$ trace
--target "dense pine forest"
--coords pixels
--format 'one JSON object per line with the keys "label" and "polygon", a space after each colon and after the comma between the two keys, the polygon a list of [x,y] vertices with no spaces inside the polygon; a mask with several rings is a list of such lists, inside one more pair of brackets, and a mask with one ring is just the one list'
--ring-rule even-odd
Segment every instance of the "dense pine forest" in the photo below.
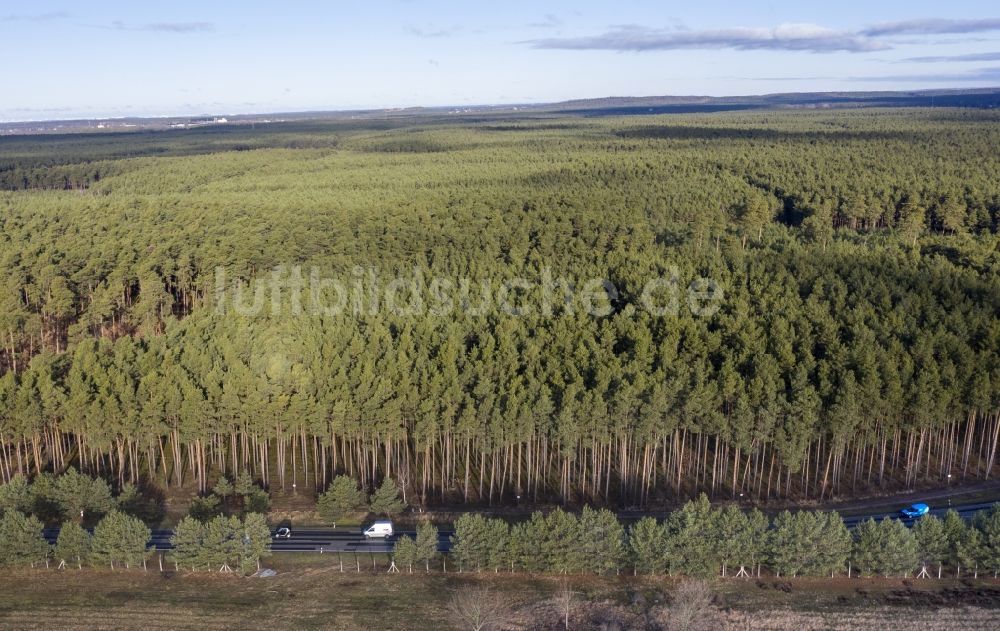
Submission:
{"label": "dense pine forest", "polygon": [[[862,109],[851,111],[771,111],[629,117],[469,116],[316,121],[175,131],[0,137],[0,479],[75,468],[124,484],[143,481],[208,489],[220,475],[249,474],[271,489],[323,489],[340,473],[371,489],[390,477],[416,502],[502,504],[522,500],[645,506],[694,496],[814,499],[996,475],[1000,412],[1000,113],[989,110]],[[396,278],[472,278],[495,287],[516,278],[606,279],[616,289],[598,316],[569,304],[517,314],[497,310],[406,313],[365,304],[337,313],[264,308],[249,314],[220,307],[219,290],[244,280],[246,291],[300,265],[310,294],[310,269],[351,284]],[[648,279],[673,276],[682,288],[704,277],[722,288],[717,310],[652,312],[640,300]]]}

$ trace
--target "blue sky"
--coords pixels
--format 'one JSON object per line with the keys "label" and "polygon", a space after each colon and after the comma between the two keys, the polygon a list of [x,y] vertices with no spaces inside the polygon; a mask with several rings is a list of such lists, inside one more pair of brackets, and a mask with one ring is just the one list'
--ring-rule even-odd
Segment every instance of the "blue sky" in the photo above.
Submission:
{"label": "blue sky", "polygon": [[133,115],[218,114],[430,105],[545,102],[577,98],[679,94],[730,95],[799,91],[908,89],[1000,86],[1000,8],[990,9],[983,0],[941,2],[755,2],[577,1],[567,2],[442,2],[409,0],[358,1],[191,2],[0,0],[0,55],[7,60],[0,97],[0,121]]}

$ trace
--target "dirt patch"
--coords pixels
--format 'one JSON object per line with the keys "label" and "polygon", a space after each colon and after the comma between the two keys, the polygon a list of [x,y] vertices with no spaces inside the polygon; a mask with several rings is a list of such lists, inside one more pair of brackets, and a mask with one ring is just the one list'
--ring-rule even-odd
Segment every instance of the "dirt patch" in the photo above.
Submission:
{"label": "dirt patch", "polygon": [[894,606],[933,608],[964,606],[972,606],[986,608],[1000,608],[1000,588],[988,586],[969,587],[964,586],[937,590],[916,589],[912,587],[902,590],[893,590],[881,597],[881,601],[887,605]]}

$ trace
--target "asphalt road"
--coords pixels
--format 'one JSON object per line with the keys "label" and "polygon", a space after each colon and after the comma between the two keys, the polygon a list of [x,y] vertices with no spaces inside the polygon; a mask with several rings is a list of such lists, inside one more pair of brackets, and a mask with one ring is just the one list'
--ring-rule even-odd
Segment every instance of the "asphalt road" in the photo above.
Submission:
{"label": "asphalt road", "polygon": [[[365,539],[360,528],[326,529],[302,529],[292,528],[291,538],[272,538],[272,552],[309,552],[324,553],[333,552],[382,553],[391,552],[396,539],[403,535],[415,536],[415,531],[397,531],[394,536],[388,539]],[[990,509],[995,504],[991,502],[950,506],[946,505],[932,505],[930,513],[940,517],[951,507],[966,519],[970,519],[976,511]],[[885,519],[899,519],[898,512],[881,512],[858,515],[844,516],[845,525],[851,529],[855,528],[859,523],[870,518],[879,521]],[[153,530],[150,547],[161,551],[169,550],[171,546],[169,540],[172,534],[172,530]],[[454,532],[441,530],[439,534],[438,550],[446,553],[450,546],[449,538]],[[55,543],[59,529],[44,529],[43,534],[50,543]],[[914,520],[903,520],[909,525]]]}
{"label": "asphalt road", "polygon": [[[291,538],[272,538],[272,552],[341,552],[382,553],[391,552],[395,541],[401,535],[417,536],[415,531],[397,531],[394,536],[388,539],[366,539],[362,534],[362,529],[340,528],[319,530],[309,529],[293,529]],[[173,534],[173,530],[153,530],[150,544],[150,548],[162,551],[171,549],[170,538]],[[448,552],[452,531],[439,531],[438,551]],[[48,528],[43,530],[43,535],[49,543],[55,544],[59,532],[59,528]]]}
{"label": "asphalt road", "polygon": [[[950,509],[955,510],[963,518],[967,520],[971,518],[978,511],[983,510],[987,510],[994,506],[995,502],[967,504],[949,506],[946,501],[944,504],[936,504],[927,502],[931,507],[930,514],[942,517]],[[843,520],[845,524],[849,529],[853,529],[861,522],[870,518],[880,521],[884,519],[900,519],[899,512],[883,513],[877,513],[858,515],[844,516]],[[904,523],[911,524],[915,520],[909,519],[903,519]]]}

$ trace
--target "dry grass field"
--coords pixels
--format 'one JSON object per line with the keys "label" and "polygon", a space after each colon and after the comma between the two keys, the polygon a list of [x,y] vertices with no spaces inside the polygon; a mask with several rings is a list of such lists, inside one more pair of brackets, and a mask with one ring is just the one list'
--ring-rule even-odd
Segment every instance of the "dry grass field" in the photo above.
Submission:
{"label": "dry grass field", "polygon": [[[665,579],[577,577],[568,582],[555,577],[455,574],[401,574],[340,572],[338,565],[317,565],[312,559],[283,557],[274,563],[280,573],[268,579],[185,573],[33,570],[7,571],[0,575],[0,628],[29,630],[67,627],[81,629],[246,629],[431,630],[459,628],[447,608],[454,594],[484,585],[509,604],[503,629],[563,629],[560,595],[567,588],[572,592],[571,629],[675,629],[669,615],[678,583]],[[717,581],[708,585],[711,601],[685,629],[765,629],[807,631],[826,629],[874,629],[900,625],[923,629],[1000,629],[1000,583],[993,581],[805,580]]]}

